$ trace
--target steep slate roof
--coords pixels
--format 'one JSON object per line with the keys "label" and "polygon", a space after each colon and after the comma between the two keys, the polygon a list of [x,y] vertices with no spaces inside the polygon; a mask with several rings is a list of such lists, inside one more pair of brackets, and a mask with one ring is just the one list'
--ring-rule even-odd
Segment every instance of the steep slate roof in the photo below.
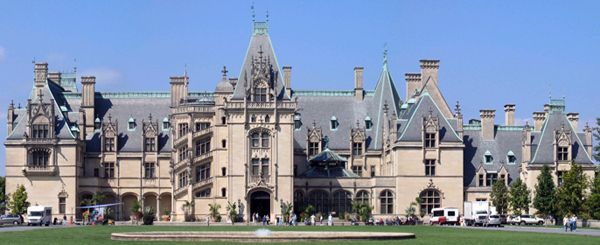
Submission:
{"label": "steep slate roof", "polygon": [[[520,165],[522,158],[522,145],[521,141],[522,135],[522,129],[513,128],[506,130],[496,126],[496,134],[493,141],[483,141],[481,138],[481,130],[475,130],[465,129],[464,134],[463,141],[465,145],[464,152],[464,185],[472,187],[476,186],[476,175],[480,165],[487,171],[499,171],[503,165],[509,174],[508,178],[509,184],[519,177]],[[493,159],[492,164],[484,164],[484,154],[489,151]],[[511,150],[516,159],[515,164],[508,164],[507,156]]]}
{"label": "steep slate roof", "polygon": [[251,76],[252,66],[252,59],[259,56],[259,52],[263,52],[262,56],[270,60],[276,75],[276,79],[274,85],[275,92],[278,99],[290,99],[285,92],[282,75],[272,45],[268,32],[268,26],[266,22],[254,22],[254,29],[242,67],[240,71],[239,82],[235,87],[232,99],[244,99],[245,95],[245,85],[246,83],[248,88],[252,86],[252,80]]}
{"label": "steep slate roof", "polygon": [[563,126],[567,129],[571,131],[572,153],[572,159],[579,164],[593,164],[592,160],[589,156],[585,148],[585,145],[581,139],[583,135],[575,130],[565,115],[562,111],[550,111],[544,123],[539,137],[537,142],[534,142],[536,146],[532,153],[533,157],[531,163],[534,164],[549,164],[554,163],[554,145],[555,131],[560,130]]}
{"label": "steep slate roof", "polygon": [[[438,118],[440,133],[440,142],[461,142],[462,140],[455,131],[456,123],[454,119],[448,120],[442,113],[437,105],[427,91],[425,91],[419,96],[416,104],[412,104],[401,113],[399,123],[400,123],[399,128],[398,141],[422,141],[423,118],[427,117],[431,114],[433,116]],[[454,124],[450,122],[454,120]]]}
{"label": "steep slate roof", "polygon": [[[387,103],[389,109],[388,114],[390,118],[394,115],[399,116],[399,108],[402,103],[397,92],[387,65],[387,56],[384,60],[383,68],[380,75],[375,89],[373,101],[368,106],[370,112],[375,112],[375,117],[378,117],[373,122],[373,125],[375,132],[373,139],[373,145],[377,147],[381,145],[383,141],[383,123],[385,119],[384,112],[384,107]],[[370,118],[373,120],[373,116]]]}

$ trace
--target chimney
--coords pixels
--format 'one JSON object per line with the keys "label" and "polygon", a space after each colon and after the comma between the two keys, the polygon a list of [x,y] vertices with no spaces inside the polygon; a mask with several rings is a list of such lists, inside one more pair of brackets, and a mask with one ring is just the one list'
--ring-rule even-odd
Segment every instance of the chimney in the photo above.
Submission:
{"label": "chimney", "polygon": [[187,97],[188,91],[187,93],[187,88],[186,83],[187,77],[183,76],[172,76],[174,77],[170,77],[171,93],[171,107],[177,107],[182,102],[180,101],[186,97]]}
{"label": "chimney", "polygon": [[85,113],[85,126],[86,130],[79,133],[92,134],[94,130],[94,125],[93,125],[95,113],[95,86],[96,76],[81,76],[82,90],[82,96],[81,107]]}
{"label": "chimney", "polygon": [[568,119],[575,131],[579,130],[578,129],[579,115],[579,113],[568,113],[567,116]]}
{"label": "chimney", "polygon": [[364,68],[362,67],[355,67],[354,70],[354,74],[355,86],[354,90],[355,94],[355,98],[358,100],[362,100],[364,96],[363,83],[363,74]]}
{"label": "chimney", "polygon": [[35,86],[39,88],[39,87],[43,87],[46,83],[48,76],[48,64],[46,63],[35,63],[35,69],[34,67],[35,77]]}
{"label": "chimney", "polygon": [[436,86],[437,86],[438,80],[439,60],[427,60],[423,59],[425,60],[420,60],[421,76],[423,85],[427,82],[430,77],[432,78],[431,82]]}
{"label": "chimney", "polygon": [[7,114],[7,135],[9,135],[12,133],[14,126],[15,112],[14,114],[15,108],[14,109],[14,104],[11,100],[11,102],[9,105],[8,111]]}
{"label": "chimney", "polygon": [[505,126],[514,126],[515,124],[515,120],[514,116],[515,112],[515,104],[507,104],[504,106],[505,116]]}
{"label": "chimney", "polygon": [[495,121],[495,110],[487,109],[482,109],[484,110],[480,110],[481,123],[481,127],[482,139],[485,141],[490,141],[494,140],[495,128],[494,119]]}
{"label": "chimney", "polygon": [[541,131],[541,129],[546,118],[546,112],[533,112],[534,130],[535,131]]}
{"label": "chimney", "polygon": [[289,98],[290,97],[291,99],[291,71],[292,67],[290,66],[285,66],[283,67],[284,77],[284,81],[285,91]]}
{"label": "chimney", "polygon": [[421,74],[419,73],[405,73],[406,87],[406,100],[412,98],[416,91],[422,88],[421,80]]}
{"label": "chimney", "polygon": [[53,82],[59,85],[61,85],[60,81],[61,79],[61,73],[59,72],[49,72],[48,75],[48,79]]}

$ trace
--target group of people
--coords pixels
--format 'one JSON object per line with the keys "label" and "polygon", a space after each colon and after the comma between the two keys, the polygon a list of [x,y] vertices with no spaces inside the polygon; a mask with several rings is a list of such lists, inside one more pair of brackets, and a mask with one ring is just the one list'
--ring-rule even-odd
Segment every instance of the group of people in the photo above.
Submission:
{"label": "group of people", "polygon": [[569,231],[574,232],[572,231],[576,231],[577,225],[577,216],[572,214],[570,218],[567,214],[563,219],[563,223],[565,231],[565,232]]}

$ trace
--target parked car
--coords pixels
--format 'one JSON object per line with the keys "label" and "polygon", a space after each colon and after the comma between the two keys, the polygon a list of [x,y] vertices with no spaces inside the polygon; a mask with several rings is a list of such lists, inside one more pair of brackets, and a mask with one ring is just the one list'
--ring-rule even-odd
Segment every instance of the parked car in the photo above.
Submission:
{"label": "parked car", "polygon": [[516,225],[533,225],[537,224],[538,225],[543,225],[544,223],[544,219],[529,215],[520,215],[511,219],[510,223]]}
{"label": "parked car", "polygon": [[19,225],[22,223],[19,215],[9,214],[8,215],[4,215],[0,216],[0,225],[11,224],[15,225]]}
{"label": "parked car", "polygon": [[501,226],[501,216],[499,215],[490,215],[486,221],[485,222],[484,226],[494,226],[498,227]]}

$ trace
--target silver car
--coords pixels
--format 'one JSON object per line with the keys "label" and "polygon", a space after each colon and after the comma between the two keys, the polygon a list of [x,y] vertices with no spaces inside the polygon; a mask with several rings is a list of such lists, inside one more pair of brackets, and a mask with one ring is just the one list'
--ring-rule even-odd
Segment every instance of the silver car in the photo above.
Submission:
{"label": "silver car", "polygon": [[485,224],[485,226],[495,226],[499,227],[501,224],[502,223],[500,215],[490,215],[487,220]]}
{"label": "silver car", "polygon": [[21,219],[19,215],[7,214],[9,215],[4,215],[0,216],[0,225],[10,224],[17,225],[21,224]]}

